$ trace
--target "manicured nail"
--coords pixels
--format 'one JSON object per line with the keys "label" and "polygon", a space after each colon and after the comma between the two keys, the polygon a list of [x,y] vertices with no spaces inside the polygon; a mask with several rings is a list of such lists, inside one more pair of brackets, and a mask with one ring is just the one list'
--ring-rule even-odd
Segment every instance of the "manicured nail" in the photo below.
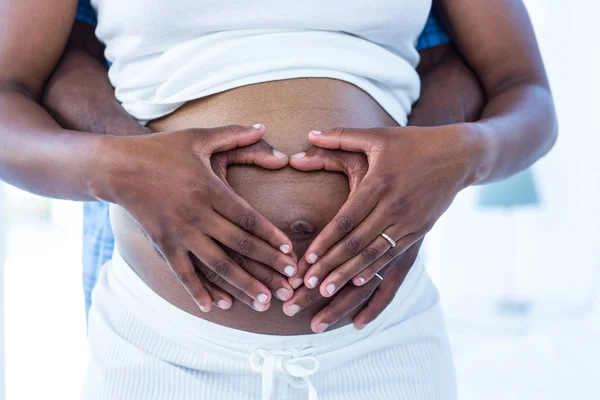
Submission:
{"label": "manicured nail", "polygon": [[219,300],[217,303],[218,307],[224,310],[229,308],[230,307],[230,303],[224,300]]}
{"label": "manicured nail", "polygon": [[359,285],[363,285],[365,282],[365,278],[361,277],[358,278],[359,284]]}
{"label": "manicured nail", "polygon": [[301,278],[296,278],[292,280],[290,284],[295,289],[299,288],[303,283],[303,279]]}
{"label": "manicured nail", "polygon": [[289,277],[293,276],[294,275],[296,270],[295,269],[293,266],[289,265],[284,268],[284,273]]}
{"label": "manicured nail", "polygon": [[300,311],[300,307],[299,306],[294,304],[287,307],[286,312],[287,315],[289,316],[293,316],[299,312]]}
{"label": "manicured nail", "polygon": [[259,303],[255,301],[252,303],[254,308],[258,311],[264,311],[268,308],[267,305]]}
{"label": "manicured nail", "polygon": [[202,312],[209,312],[209,311],[208,307],[201,305],[199,306]]}
{"label": "manicured nail", "polygon": [[262,124],[258,123],[251,126],[256,129],[260,129],[264,126]]}
{"label": "manicured nail", "polygon": [[310,133],[314,135],[319,135],[323,132],[316,130],[312,130]]}
{"label": "manicured nail", "polygon": [[326,290],[329,295],[332,295],[335,291],[335,285],[333,283],[326,285]]}
{"label": "manicured nail", "polygon": [[276,297],[283,301],[286,301],[292,297],[292,293],[287,289],[285,288],[281,288],[276,291]]}
{"label": "manicured nail", "polygon": [[329,325],[325,323],[319,323],[321,324],[317,324],[315,328],[317,333],[321,333],[325,331],[328,327]]}
{"label": "manicured nail", "polygon": [[257,298],[260,303],[265,304],[267,302],[268,298],[268,296],[266,294],[262,293],[258,295]]}
{"label": "manicured nail", "polygon": [[305,157],[306,155],[306,153],[304,152],[299,152],[301,153],[297,153],[291,156],[291,158],[296,159],[300,159]]}
{"label": "manicured nail", "polygon": [[315,253],[311,253],[308,255],[308,259],[310,263],[315,263],[317,261],[318,257]]}
{"label": "manicured nail", "polygon": [[309,278],[307,283],[308,283],[309,288],[313,288],[317,285],[318,281],[318,278],[314,276],[310,278]]}
{"label": "manicured nail", "polygon": [[283,159],[287,157],[287,155],[277,150],[273,149],[272,153],[273,153],[274,156],[280,159]]}
{"label": "manicured nail", "polygon": [[284,254],[288,254],[290,251],[290,246],[288,244],[284,244],[280,246],[280,251],[284,253]]}

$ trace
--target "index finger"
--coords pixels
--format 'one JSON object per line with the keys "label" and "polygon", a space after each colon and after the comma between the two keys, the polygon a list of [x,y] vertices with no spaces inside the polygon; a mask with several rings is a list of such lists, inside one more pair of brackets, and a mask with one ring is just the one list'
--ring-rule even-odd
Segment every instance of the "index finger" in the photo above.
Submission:
{"label": "index finger", "polygon": [[285,234],[266,218],[258,212],[228,186],[220,180],[220,193],[217,200],[213,204],[213,208],[221,215],[236,225],[266,242],[283,253],[288,254],[292,251],[293,247],[291,240]]}
{"label": "index finger", "polygon": [[[313,241],[310,245],[305,254],[306,261],[313,264],[345,236],[354,230],[354,228],[368,216],[378,203],[378,195],[381,189],[369,179],[365,178],[355,191],[351,193],[348,199],[333,219],[327,224],[323,230]],[[306,280],[305,284],[313,289],[319,282],[310,281]]]}

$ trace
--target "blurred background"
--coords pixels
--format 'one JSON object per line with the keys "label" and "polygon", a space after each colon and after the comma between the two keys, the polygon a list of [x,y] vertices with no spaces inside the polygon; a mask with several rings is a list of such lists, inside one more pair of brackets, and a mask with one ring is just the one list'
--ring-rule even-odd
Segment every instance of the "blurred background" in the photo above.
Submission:
{"label": "blurred background", "polygon": [[[600,399],[600,237],[600,133],[595,120],[600,109],[600,51],[599,4],[593,0],[526,0],[538,37],[553,88],[560,125],[559,141],[551,153],[532,169],[502,184],[465,190],[429,235],[425,249],[429,271],[440,289],[457,368],[460,400],[500,399]],[[16,400],[45,398],[78,399],[87,357],[83,294],[81,288],[81,246],[82,204],[42,199],[0,183],[0,400]]]}

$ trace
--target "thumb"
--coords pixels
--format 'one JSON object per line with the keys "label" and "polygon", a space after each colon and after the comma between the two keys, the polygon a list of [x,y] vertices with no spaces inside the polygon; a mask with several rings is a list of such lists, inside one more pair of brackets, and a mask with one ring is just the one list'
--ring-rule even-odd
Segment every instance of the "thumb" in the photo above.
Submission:
{"label": "thumb", "polygon": [[226,158],[226,165],[228,166],[234,164],[253,164],[268,169],[277,169],[285,167],[288,163],[289,159],[287,155],[274,149],[269,143],[264,140],[259,140],[258,142],[246,147],[237,148],[223,153]]}
{"label": "thumb", "polygon": [[348,178],[350,189],[353,192],[363,179],[368,170],[368,162],[366,156],[363,154],[337,150],[329,150],[316,147],[312,147],[305,152],[295,154],[290,157],[290,165],[294,168],[303,171],[309,171],[322,170],[345,173]]}
{"label": "thumb", "polygon": [[370,129],[336,128],[322,131],[311,131],[309,134],[309,141],[314,145],[322,148],[333,149],[338,149],[353,152],[360,152],[368,154],[373,147],[380,139],[380,135],[373,134]]}
{"label": "thumb", "polygon": [[221,180],[226,181],[227,167],[234,164],[251,164],[259,166],[266,169],[279,169],[288,165],[288,156],[276,150],[264,140],[260,139],[258,142],[248,146],[236,148],[228,151],[218,153],[211,156],[211,164],[214,172]]}
{"label": "thumb", "polygon": [[210,154],[226,151],[256,143],[265,135],[265,126],[261,124],[256,124],[252,126],[231,125],[215,128],[200,130],[202,142],[203,150]]}

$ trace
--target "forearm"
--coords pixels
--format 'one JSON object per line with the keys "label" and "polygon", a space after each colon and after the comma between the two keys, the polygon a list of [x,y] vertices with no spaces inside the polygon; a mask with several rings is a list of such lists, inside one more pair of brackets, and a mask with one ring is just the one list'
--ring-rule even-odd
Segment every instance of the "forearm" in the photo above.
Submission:
{"label": "forearm", "polygon": [[469,184],[480,184],[504,179],[526,168],[548,152],[555,142],[557,135],[557,122],[550,88],[533,29],[525,7],[521,0],[500,0],[492,2],[482,2],[475,0],[435,0],[437,8],[459,50],[480,80],[487,100],[479,122],[463,125],[468,150],[465,155],[472,163]]}
{"label": "forearm", "polygon": [[476,121],[480,116],[485,100],[482,88],[475,75],[465,63],[452,44],[444,44],[420,52],[422,61],[418,69],[421,80],[421,92],[419,101],[414,105],[409,120],[409,125],[418,126],[437,126],[455,123]]}
{"label": "forearm", "polygon": [[90,133],[71,131],[61,128],[42,107],[24,93],[13,87],[2,87],[0,93],[0,179],[23,189],[40,195],[57,198],[75,200],[98,200],[94,197],[92,188],[99,186],[102,175],[94,173],[111,161],[104,159],[104,153],[98,151],[103,136]]}
{"label": "forearm", "polygon": [[557,124],[553,102],[549,88],[545,85],[529,84],[519,84],[505,90],[490,98],[483,111],[481,120],[468,125],[475,138],[473,144],[480,156],[474,158],[478,160],[474,172],[474,184],[482,184],[504,179],[530,166],[549,151],[555,143],[557,136]]}
{"label": "forearm", "polygon": [[127,136],[150,133],[151,131],[141,125],[121,107],[114,94],[114,89],[109,80],[105,62],[102,57],[103,48],[95,36],[93,26],[77,21],[74,25],[68,45],[58,66],[47,84],[42,103],[60,125],[67,129],[120,136]]}

